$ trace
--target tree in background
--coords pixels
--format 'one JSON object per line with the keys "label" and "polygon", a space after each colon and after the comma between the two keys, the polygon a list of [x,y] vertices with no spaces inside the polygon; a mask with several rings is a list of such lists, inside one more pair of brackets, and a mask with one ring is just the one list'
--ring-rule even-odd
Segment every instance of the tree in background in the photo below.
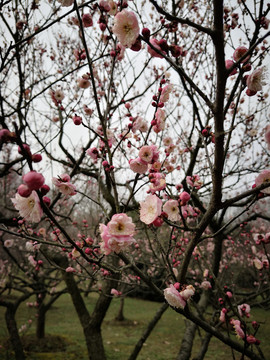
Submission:
{"label": "tree in background", "polygon": [[[140,283],[149,288],[153,294],[166,300],[129,357],[135,359],[143,343],[168,305],[187,318],[186,331],[180,347],[178,359],[189,359],[196,330],[199,326],[207,333],[196,358],[203,359],[213,335],[233,349],[254,359],[264,359],[257,337],[258,326],[249,322],[250,305],[240,289],[233,286],[230,255],[235,244],[243,251],[242,262],[249,256],[248,266],[263,273],[258,283],[269,286],[269,215],[266,211],[269,192],[269,147],[270,142],[267,71],[269,7],[263,0],[249,5],[248,1],[226,2],[142,1],[89,1],[83,3],[65,0],[40,4],[35,1],[23,4],[10,1],[2,4],[1,93],[1,128],[0,139],[3,158],[0,176],[4,179],[13,176],[19,184],[16,194],[11,195],[12,202],[20,217],[15,224],[1,215],[1,232],[18,225],[22,237],[26,232],[24,222],[45,227],[54,239],[47,244],[51,266],[61,268],[84,331],[90,359],[105,359],[101,331],[101,325],[114,293],[122,289],[121,283]],[[93,314],[89,314],[74,280],[75,274],[89,277],[91,285],[98,287],[98,281],[105,278]],[[224,334],[221,324],[230,332],[233,327],[241,342]],[[209,303],[213,308],[213,317],[208,321],[203,315]],[[82,232],[74,234],[74,223],[84,223]],[[260,218],[265,221],[259,229],[254,228],[254,220]],[[244,233],[235,231],[248,225],[254,230]],[[252,293],[254,304],[261,294],[261,289]],[[2,205],[11,211],[11,201]],[[251,246],[240,246],[246,240]],[[265,207],[258,206],[264,201]]]}

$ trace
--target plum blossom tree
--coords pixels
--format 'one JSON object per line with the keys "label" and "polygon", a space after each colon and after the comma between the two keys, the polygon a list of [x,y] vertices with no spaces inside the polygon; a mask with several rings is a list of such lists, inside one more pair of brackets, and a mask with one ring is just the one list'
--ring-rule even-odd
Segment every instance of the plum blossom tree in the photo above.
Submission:
{"label": "plum blossom tree", "polygon": [[[106,359],[101,332],[101,325],[112,298],[112,289],[119,292],[123,279],[127,278],[149,288],[156,297],[162,297],[165,302],[147,328],[130,356],[134,360],[154,326],[169,306],[187,319],[185,333],[177,356],[179,360],[190,359],[195,334],[198,327],[207,331],[196,359],[204,359],[211,337],[216,337],[232,349],[252,359],[264,359],[257,333],[259,328],[252,325],[246,315],[262,294],[269,302],[269,216],[259,204],[268,203],[269,187],[269,85],[267,81],[269,8],[262,0],[249,5],[246,1],[185,2],[181,1],[118,1],[108,0],[31,2],[19,5],[11,0],[2,4],[1,18],[3,22],[1,55],[2,65],[0,146],[3,157],[0,175],[3,179],[12,174],[20,185],[4,208],[11,210],[13,201],[20,233],[27,239],[27,224],[40,225],[51,231],[52,240],[46,239],[51,266],[60,268],[83,328],[90,359],[101,360]],[[248,266],[256,276],[257,269],[263,273],[257,282],[259,286],[248,300],[239,285],[236,289],[230,281],[230,253],[242,251],[241,261],[249,258]],[[89,315],[75,279],[81,273],[95,287],[100,279],[104,279],[94,311]],[[74,234],[74,222],[83,218],[87,216],[80,234]],[[208,321],[202,316],[210,303],[213,309],[212,321]],[[13,231],[10,222],[3,218],[1,232]],[[222,332],[222,323],[230,334],[233,328],[241,341]],[[163,281],[156,283],[151,274],[163,273]],[[255,230],[254,219],[264,219],[261,229]],[[242,242],[248,241],[251,246],[241,247]],[[248,226],[255,231],[241,231]],[[250,240],[250,233],[260,234]]]}

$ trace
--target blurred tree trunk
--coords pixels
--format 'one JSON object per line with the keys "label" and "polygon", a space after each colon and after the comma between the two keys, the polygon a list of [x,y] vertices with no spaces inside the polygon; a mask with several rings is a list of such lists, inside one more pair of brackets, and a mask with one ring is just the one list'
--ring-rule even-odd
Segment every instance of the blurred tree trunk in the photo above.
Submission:
{"label": "blurred tree trunk", "polygon": [[124,313],[124,297],[121,297],[120,300],[120,305],[117,316],[116,315],[115,320],[119,321],[123,321],[125,320]]}
{"label": "blurred tree trunk", "polygon": [[21,340],[19,334],[15,318],[17,307],[12,304],[9,304],[6,309],[5,318],[7,327],[9,334],[12,347],[15,353],[15,359],[18,360],[24,360],[26,359],[23,348]]}
{"label": "blurred tree trunk", "polygon": [[[119,274],[111,274],[109,279],[104,285],[91,315],[89,314],[79,288],[75,280],[73,273],[70,273],[63,270],[63,279],[66,283],[67,289],[72,299],[72,301],[83,329],[88,353],[89,360],[106,360],[106,357],[103,342],[101,327],[103,321],[112,299],[111,294],[111,289],[116,287],[119,279]],[[64,269],[66,269],[68,265],[67,259],[63,258],[60,259],[55,257],[54,260]],[[113,262],[118,262],[118,258],[113,258]]]}

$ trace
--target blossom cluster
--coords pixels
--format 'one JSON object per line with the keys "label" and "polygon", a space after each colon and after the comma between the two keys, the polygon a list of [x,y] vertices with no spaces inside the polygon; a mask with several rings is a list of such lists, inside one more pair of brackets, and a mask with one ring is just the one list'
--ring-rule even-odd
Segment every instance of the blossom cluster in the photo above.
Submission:
{"label": "blossom cluster", "polygon": [[65,195],[69,195],[72,196],[76,194],[76,187],[70,181],[70,176],[67,174],[63,174],[57,178],[53,177],[52,180],[53,184],[59,189],[59,191]]}
{"label": "blossom cluster", "polygon": [[176,308],[184,309],[188,300],[195,294],[195,290],[193,286],[189,285],[185,286],[179,293],[178,289],[180,289],[180,284],[176,282],[173,286],[171,283],[170,287],[166,288],[164,291],[164,296],[169,305]]}
{"label": "blossom cluster", "polygon": [[[244,80],[247,87],[246,94],[249,96],[253,96],[259,91],[261,91],[263,86],[267,84],[265,80],[266,80],[266,71],[264,67],[256,69],[250,74],[245,76]],[[233,60],[226,60],[225,65],[228,70],[232,69],[230,76],[237,74],[237,67],[235,67],[235,62],[242,62],[242,71],[246,72],[251,70],[251,64],[249,63],[250,55],[248,55],[248,49],[244,46],[240,46],[236,48],[233,54]]]}
{"label": "blossom cluster", "polygon": [[111,221],[106,225],[100,223],[99,228],[102,240],[100,247],[102,251],[105,255],[109,255],[112,252],[118,253],[122,250],[124,250],[130,246],[131,244],[135,243],[135,239],[132,237],[135,233],[135,226],[132,221],[132,218],[127,216],[125,213],[120,213],[112,216]]}

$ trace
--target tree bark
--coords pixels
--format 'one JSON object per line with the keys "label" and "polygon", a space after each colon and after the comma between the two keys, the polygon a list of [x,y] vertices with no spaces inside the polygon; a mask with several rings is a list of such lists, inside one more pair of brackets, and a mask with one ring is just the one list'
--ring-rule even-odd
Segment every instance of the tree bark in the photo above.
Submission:
{"label": "tree bark", "polygon": [[19,334],[15,318],[16,308],[11,305],[7,307],[5,314],[5,318],[7,327],[9,334],[12,347],[15,353],[15,359],[18,360],[24,360],[26,359],[23,348],[21,340]]}
{"label": "tree bark", "polygon": [[[191,356],[193,344],[197,327],[197,325],[193,322],[189,320],[186,320],[186,327],[185,331],[178,355],[177,354],[176,360],[189,360]],[[209,297],[207,292],[203,292],[201,297],[198,303],[198,308],[197,315],[202,314],[204,313],[207,307]]]}
{"label": "tree bark", "polygon": [[[110,280],[107,281],[104,286],[94,309],[91,315],[89,314],[82,296],[72,273],[69,273],[63,270],[63,278],[66,284],[69,293],[83,329],[88,353],[89,360],[106,360],[105,350],[102,337],[101,326],[107,311],[112,299],[110,292],[112,288],[116,288],[119,278],[119,274],[114,274],[110,276]],[[61,259],[53,259],[60,264],[64,270],[67,266],[67,260],[63,258]],[[113,261],[119,261],[116,257]]]}
{"label": "tree bark", "polygon": [[190,359],[193,345],[193,341],[195,336],[196,328],[197,330],[197,325],[188,320],[185,321],[186,326],[185,333],[183,337],[181,345],[180,350],[176,358],[176,360],[188,360]]}
{"label": "tree bark", "polygon": [[124,297],[121,297],[120,300],[120,305],[117,316],[115,318],[116,321],[124,321],[125,319],[123,309],[124,311]]}
{"label": "tree bark", "polygon": [[39,339],[43,339],[45,336],[45,329],[46,311],[44,305],[41,305],[39,309],[38,310],[37,320],[36,325],[36,337]]}
{"label": "tree bark", "polygon": [[45,337],[45,323],[46,311],[44,303],[44,301],[47,293],[43,292],[39,294],[38,293],[37,300],[38,306],[38,310],[36,326],[36,337],[39,339],[41,339]]}

